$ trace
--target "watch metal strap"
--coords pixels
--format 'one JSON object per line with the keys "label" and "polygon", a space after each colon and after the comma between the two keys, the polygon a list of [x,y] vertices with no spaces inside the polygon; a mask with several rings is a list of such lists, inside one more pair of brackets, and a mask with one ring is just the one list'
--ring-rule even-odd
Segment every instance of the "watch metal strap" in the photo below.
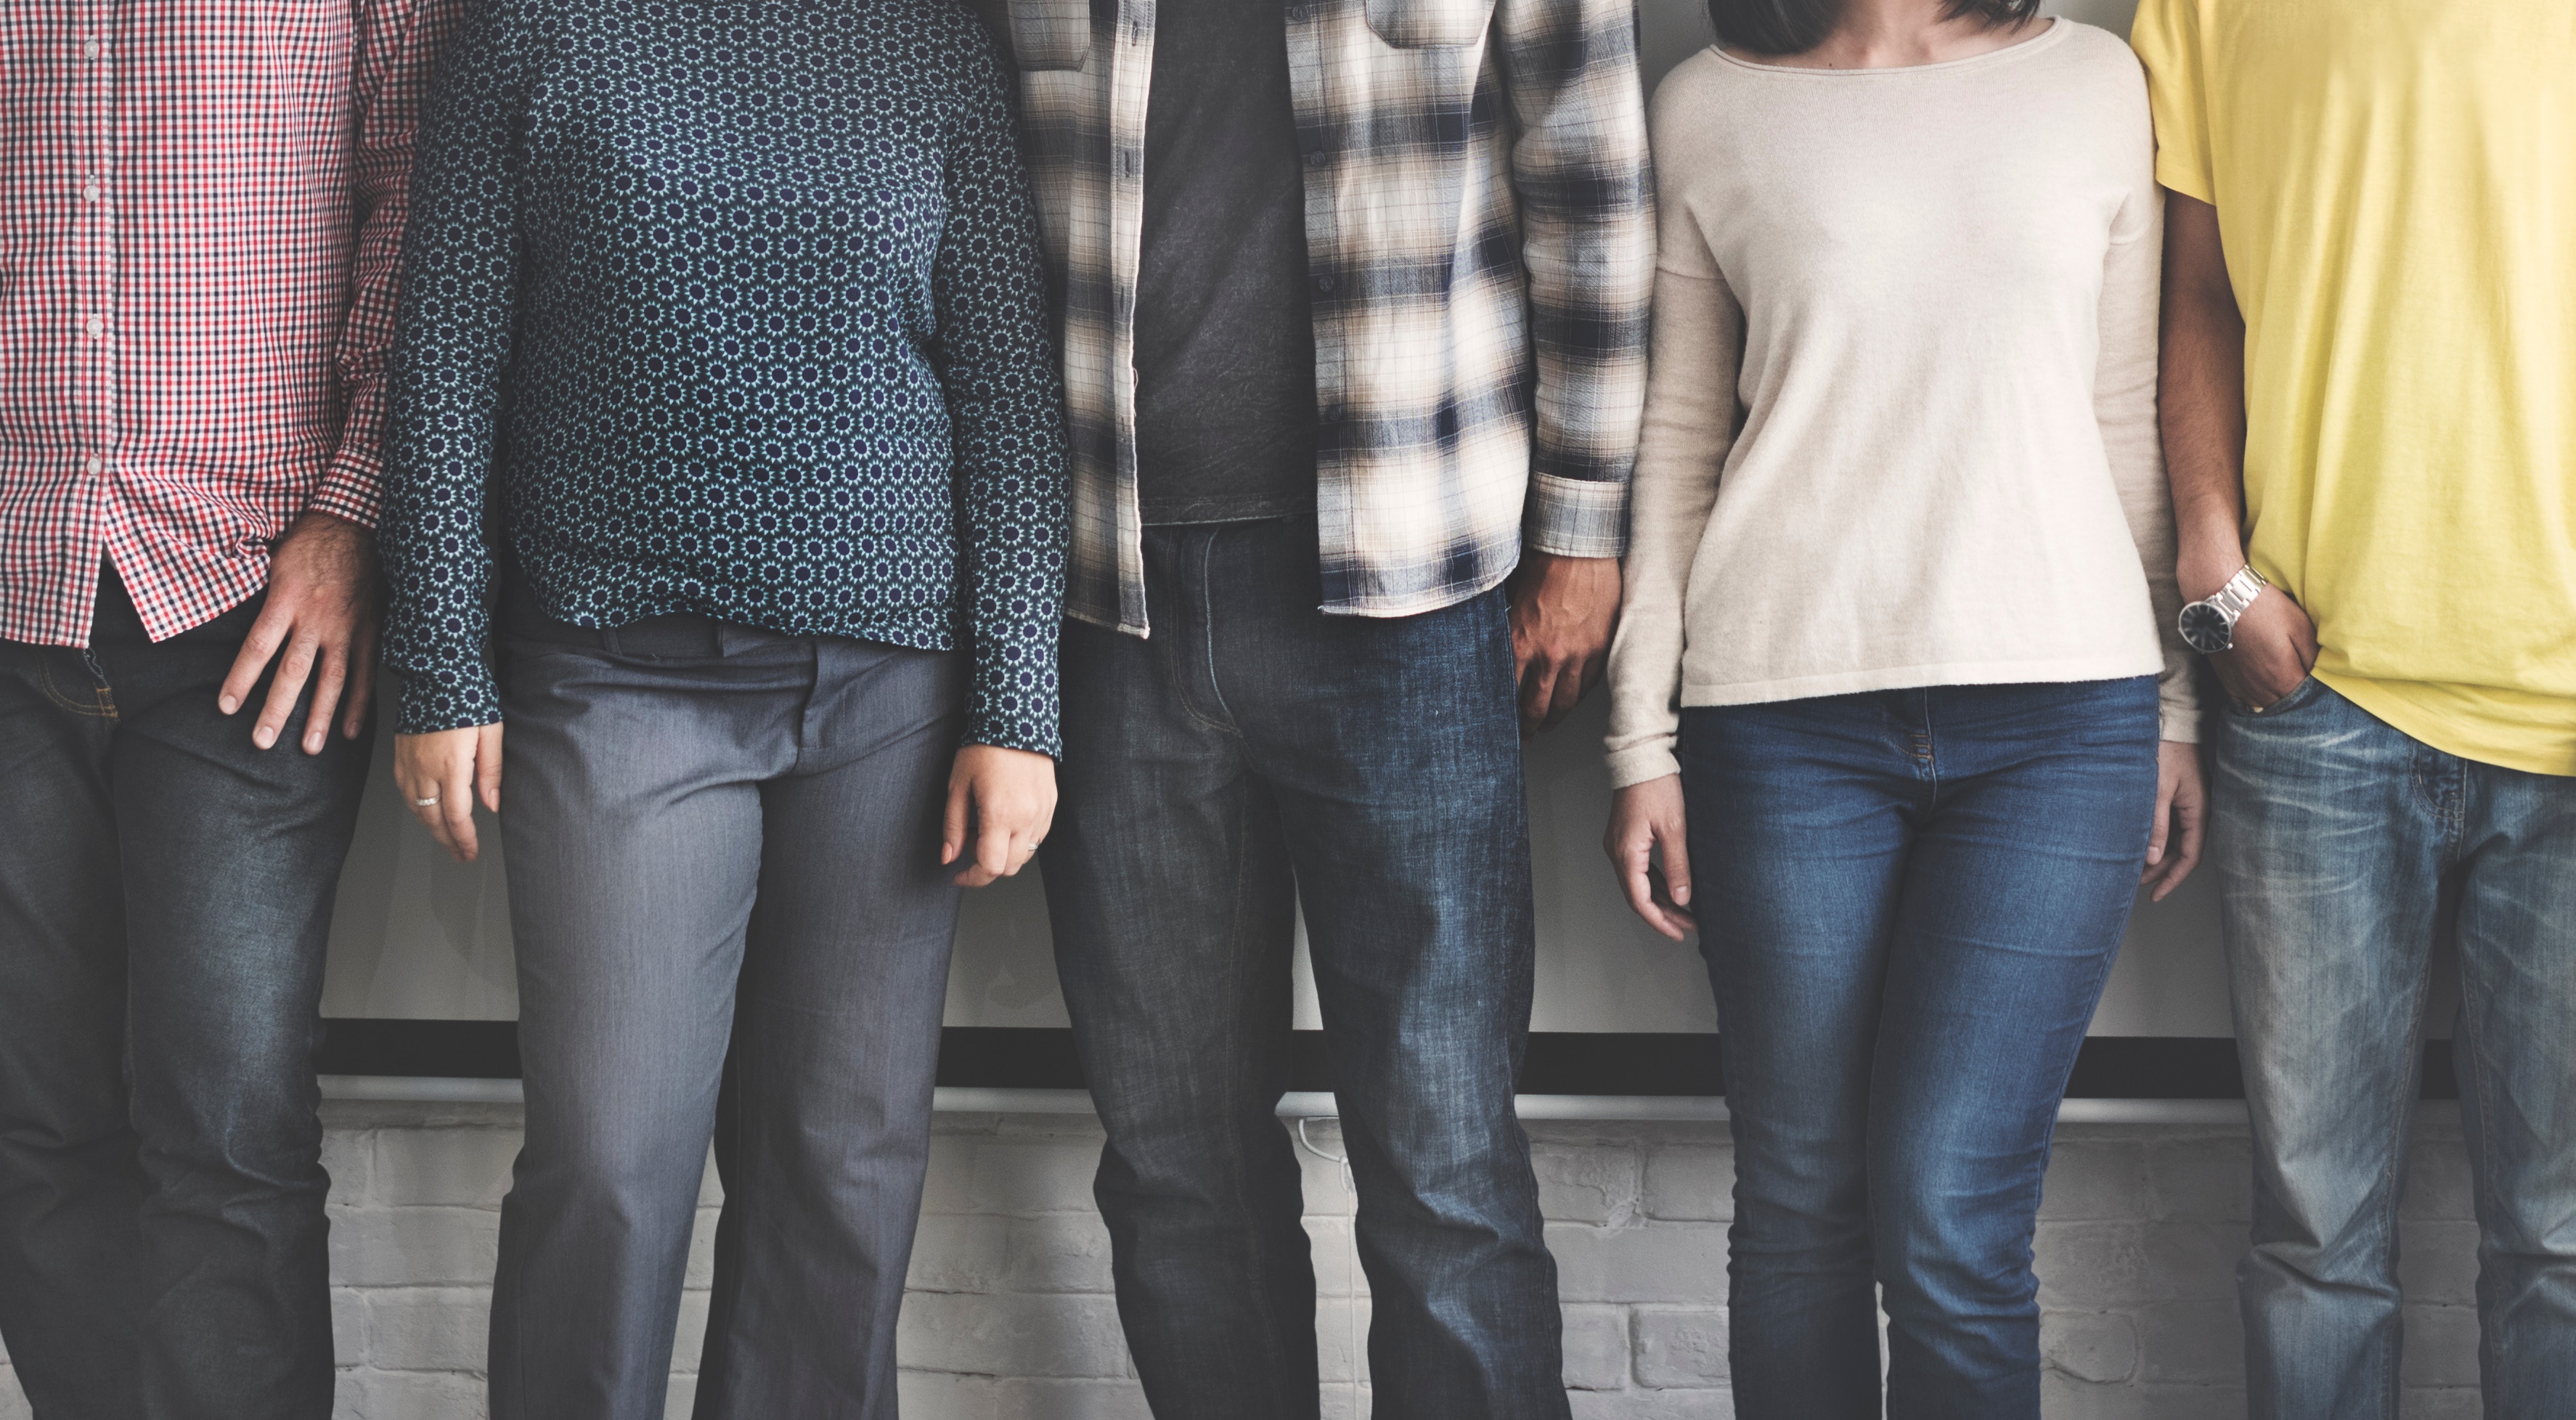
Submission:
{"label": "watch metal strap", "polygon": [[2258,597],[2268,582],[2248,564],[2238,571],[2208,600],[2221,611],[2232,625]]}

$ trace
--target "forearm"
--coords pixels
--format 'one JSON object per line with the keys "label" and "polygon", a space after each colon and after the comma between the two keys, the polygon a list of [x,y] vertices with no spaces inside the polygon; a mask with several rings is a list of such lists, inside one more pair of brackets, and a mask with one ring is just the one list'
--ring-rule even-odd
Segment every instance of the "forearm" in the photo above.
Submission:
{"label": "forearm", "polygon": [[2161,340],[2159,416],[2174,509],[2180,594],[2191,600],[2209,595],[2244,563],[2245,325],[2227,277],[2215,211],[2208,204],[2176,194],[2169,197]]}
{"label": "forearm", "polygon": [[[1611,700],[1607,750],[1615,787],[1676,773],[1672,751],[1686,646],[1687,582],[1717,496],[1719,479],[1733,440],[1743,324],[1740,308],[1721,280],[1665,270],[1657,275],[1653,367],[1636,478],[1620,625],[1609,661]],[[1676,255],[1695,254],[1676,244]]]}
{"label": "forearm", "polygon": [[373,0],[362,9],[352,88],[356,140],[352,187],[355,210],[350,304],[335,351],[345,411],[339,444],[312,506],[371,528],[380,516],[388,419],[384,369],[393,336],[399,287],[400,247],[408,216],[407,198],[423,95],[434,60],[463,9],[462,0]]}
{"label": "forearm", "polygon": [[1518,124],[1509,159],[1518,206],[1536,373],[1532,484],[1525,536],[1536,550],[1574,557],[1617,556],[1621,550],[1626,514],[1624,487],[1634,464],[1645,385],[1648,321],[1655,244],[1653,191],[1632,11],[1627,0],[1502,0],[1493,17],[1506,92]]}

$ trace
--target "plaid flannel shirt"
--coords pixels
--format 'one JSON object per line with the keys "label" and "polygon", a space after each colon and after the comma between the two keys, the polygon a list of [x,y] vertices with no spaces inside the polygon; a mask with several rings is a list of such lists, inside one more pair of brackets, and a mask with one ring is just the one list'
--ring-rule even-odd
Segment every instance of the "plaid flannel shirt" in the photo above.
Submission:
{"label": "plaid flannel shirt", "polygon": [[[1325,612],[1396,617],[1456,603],[1501,583],[1523,546],[1569,556],[1619,556],[1643,394],[1653,255],[1653,203],[1632,0],[1246,0],[1276,6],[1285,27],[1299,138],[1307,159],[1305,198],[1320,426],[1317,493]],[[1021,78],[1022,128],[1059,317],[1074,460],[1067,613],[1141,635],[1147,631],[1134,439],[1133,326],[1155,0],[1007,0],[1009,34]]]}

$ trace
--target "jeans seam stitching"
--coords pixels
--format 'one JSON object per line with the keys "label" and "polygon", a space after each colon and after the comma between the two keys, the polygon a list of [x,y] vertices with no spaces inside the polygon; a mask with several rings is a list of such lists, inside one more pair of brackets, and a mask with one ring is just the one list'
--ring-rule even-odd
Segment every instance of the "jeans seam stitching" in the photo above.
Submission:
{"label": "jeans seam stitching", "polygon": [[[1247,922],[1246,899],[1249,890],[1250,818],[1252,796],[1247,785],[1241,785],[1235,816],[1237,824],[1233,902],[1234,938],[1240,945]],[[1264,1326],[1265,1349],[1276,1352],[1278,1319],[1271,1304],[1269,1260],[1258,1225],[1249,1231],[1252,1269],[1260,1284],[1255,1287],[1255,1304]],[[1225,1134],[1228,1152],[1236,1157],[1237,1204],[1247,1218],[1258,1218],[1258,1201],[1250,1193],[1249,1168],[1229,1120]],[[1239,1016],[1229,1011],[1225,1042],[1230,1060],[1245,1060]],[[1243,953],[1239,950],[1229,954],[1230,999],[1238,998],[1243,982]],[[1274,1353],[1270,1358],[1274,1374],[1280,1373],[1280,1357]]]}
{"label": "jeans seam stitching", "polygon": [[[2421,1053],[2429,989],[2415,992],[2406,1041],[2413,1058],[2406,1064],[2406,1085],[2396,1092],[2381,1168],[2381,1191],[2386,1203],[2375,1220],[2383,1231],[2380,1253],[2392,1281],[2395,1277],[2401,1243],[2397,1217],[2402,1183],[2397,1160],[2411,1153],[2406,1133],[2415,1113],[2415,1100],[2421,1089]],[[2401,1345],[2389,1349],[2379,1377],[2381,1414],[2394,1418],[2400,1398],[2403,1314],[2402,1299],[2398,1317]]]}
{"label": "jeans seam stitching", "polygon": [[[2494,1195],[2497,1177],[2492,1127],[2486,1127],[2498,1116],[2491,1090],[2494,1072],[2475,1067],[2479,1055],[2476,1031],[2472,1027],[2456,1033],[2454,1043],[2455,1075],[2463,1063],[2469,1065],[2470,1091],[2475,1095],[2482,1127],[2477,1129],[2477,1153],[2473,1160],[2474,1192],[2478,1206],[2481,1254],[2486,1251],[2491,1217],[2502,1218],[2502,1200]],[[2484,1297],[2480,1296],[2482,1360],[2488,1363],[2487,1375],[2503,1376],[2505,1340],[2502,1327],[2484,1325]],[[2463,1022],[2470,1016],[2465,1006],[2468,994],[2464,983]],[[2481,1255],[2481,1283],[2485,1280],[2484,1259]]]}
{"label": "jeans seam stitching", "polygon": [[1214,603],[1212,581],[1213,545],[1218,532],[1210,530],[1200,548],[1200,642],[1209,691],[1225,721],[1215,727],[1231,730],[1231,711],[1225,700],[1217,676],[1213,620]]}
{"label": "jeans seam stitching", "polygon": [[42,688],[47,697],[68,712],[90,718],[111,721],[118,719],[112,700],[112,691],[103,685],[92,690],[91,703],[84,705],[62,694],[56,686],[49,658],[38,658],[38,671],[43,681]]}

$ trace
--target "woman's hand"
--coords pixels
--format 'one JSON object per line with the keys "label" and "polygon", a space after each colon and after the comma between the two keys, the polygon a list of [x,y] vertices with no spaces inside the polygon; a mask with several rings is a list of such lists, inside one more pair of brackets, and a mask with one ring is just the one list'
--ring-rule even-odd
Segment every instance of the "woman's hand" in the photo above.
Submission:
{"label": "woman's hand", "polygon": [[2159,744],[2159,770],[2156,809],[2141,885],[2151,887],[2151,901],[2162,901],[2182,884],[2198,863],[2204,846],[2208,795],[2206,780],[2196,744],[2165,740]]}
{"label": "woman's hand", "polygon": [[1045,754],[971,743],[958,750],[949,785],[940,862],[945,865],[969,858],[954,880],[963,887],[979,887],[1015,874],[1030,860],[1049,829],[1057,800],[1054,760]]}
{"label": "woman's hand", "polygon": [[[1696,924],[1688,908],[1691,898],[1684,799],[1679,775],[1669,775],[1616,790],[1604,844],[1632,910],[1658,932],[1679,942]],[[1666,893],[1659,892],[1651,870],[1658,854]]]}
{"label": "woman's hand", "polygon": [[461,862],[472,863],[479,853],[472,806],[478,796],[487,809],[498,813],[502,763],[503,726],[499,723],[414,735],[395,736],[395,779],[413,815],[427,826],[438,843]]}

